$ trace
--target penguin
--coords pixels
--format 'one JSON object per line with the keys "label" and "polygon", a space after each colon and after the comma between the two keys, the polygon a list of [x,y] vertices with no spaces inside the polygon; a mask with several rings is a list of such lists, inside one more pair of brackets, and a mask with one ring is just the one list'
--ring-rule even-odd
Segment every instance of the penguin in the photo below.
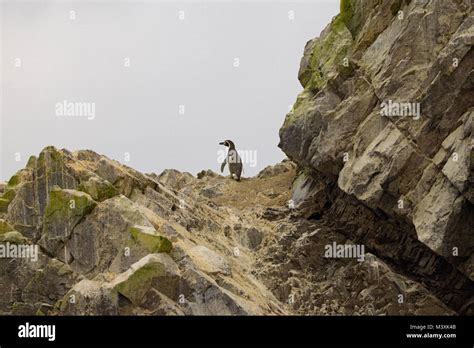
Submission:
{"label": "penguin", "polygon": [[226,164],[228,164],[229,170],[233,179],[237,181],[240,181],[242,170],[242,162],[233,142],[229,140],[226,140],[218,144],[223,145],[229,148],[228,152],[226,157],[221,165],[221,173],[222,173]]}

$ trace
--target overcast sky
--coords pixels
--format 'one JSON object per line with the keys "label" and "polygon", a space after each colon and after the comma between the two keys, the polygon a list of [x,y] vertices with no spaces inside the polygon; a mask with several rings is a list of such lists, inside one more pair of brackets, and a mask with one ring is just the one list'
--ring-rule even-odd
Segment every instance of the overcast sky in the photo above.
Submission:
{"label": "overcast sky", "polygon": [[46,146],[50,145],[71,150],[91,149],[144,172],[159,172],[169,167],[194,174],[203,169],[219,170],[220,141],[231,138],[239,150],[244,150],[245,176],[254,175],[266,166],[281,161],[285,156],[278,147],[278,131],[290,106],[302,88],[296,78],[305,43],[310,39],[317,36],[339,10],[339,0],[308,1],[189,1],[185,2],[129,1],[10,1],[1,3],[1,139],[0,178],[6,180],[17,170],[24,167],[29,156],[36,155]]}

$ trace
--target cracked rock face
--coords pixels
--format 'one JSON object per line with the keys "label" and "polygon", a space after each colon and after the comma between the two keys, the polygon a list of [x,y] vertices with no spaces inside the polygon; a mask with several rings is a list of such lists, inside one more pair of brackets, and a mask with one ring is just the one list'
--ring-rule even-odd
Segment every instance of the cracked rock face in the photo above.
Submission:
{"label": "cracked rock face", "polygon": [[[329,259],[324,257],[324,247],[335,242],[353,244],[356,240],[348,239],[330,219],[310,217],[288,207],[292,183],[296,174],[295,164],[288,161],[266,168],[255,178],[244,178],[239,182],[210,172],[198,177],[176,171],[166,171],[161,175],[145,175],[91,151],[71,152],[48,147],[38,156],[48,161],[34,161],[15,175],[6,186],[7,211],[0,213],[0,242],[38,246],[38,253],[36,262],[26,258],[0,258],[0,311],[5,314],[50,315],[273,315],[296,314],[455,314],[436,294],[420,282],[407,278],[368,250],[361,255],[365,262],[349,259]],[[209,196],[207,189],[213,187],[216,195]],[[27,209],[22,209],[26,201],[31,202]],[[403,297],[403,304],[397,304],[399,296]],[[323,206],[327,199],[321,195]]]}
{"label": "cracked rock face", "polygon": [[[0,256],[0,313],[32,315],[439,315],[473,314],[474,275],[472,126],[474,114],[473,85],[473,15],[470,1],[374,0],[342,0],[340,13],[319,37],[307,43],[298,76],[304,88],[280,131],[280,146],[291,159],[263,169],[257,176],[236,181],[205,169],[196,176],[170,169],[160,174],[145,174],[89,150],[72,152],[49,147],[29,159],[28,164],[5,183],[0,183],[0,246],[37,247],[36,259]],[[357,247],[358,255],[327,253],[330,246]],[[393,116],[402,110],[413,115]],[[389,115],[380,114],[390,104]]]}
{"label": "cracked rock face", "polygon": [[[161,315],[284,314],[288,311],[250,271],[254,261],[252,254],[261,242],[264,233],[255,228],[251,219],[244,220],[223,201],[219,201],[235,182],[216,174],[199,179],[187,173],[167,171],[160,175],[145,175],[89,150],[73,152],[47,147],[36,157],[31,158],[27,167],[15,174],[3,188],[4,209],[0,214],[0,243],[38,247],[37,260],[15,257],[0,257],[0,288],[5,295],[0,302],[0,311],[7,314],[52,315],[101,315],[134,314]],[[289,182],[294,174],[294,167],[288,162],[275,171],[284,188],[265,201],[282,203],[287,199]],[[207,190],[210,186],[214,188],[216,200],[211,202]],[[253,185],[247,185],[247,190],[257,199]],[[273,182],[266,182],[267,187],[273,186]],[[240,223],[240,229],[232,229]],[[232,200],[239,201],[236,194]]]}
{"label": "cracked rock face", "polygon": [[[338,189],[354,197],[363,204],[405,225],[404,231],[414,230],[418,239],[428,247],[459,265],[467,261],[474,252],[473,162],[474,82],[474,17],[471,1],[408,1],[363,1],[349,0],[341,2],[341,12],[321,34],[306,45],[300,67],[299,78],[304,88],[280,130],[280,147],[301,169],[322,174],[336,184]],[[391,114],[383,113],[390,106]]]}

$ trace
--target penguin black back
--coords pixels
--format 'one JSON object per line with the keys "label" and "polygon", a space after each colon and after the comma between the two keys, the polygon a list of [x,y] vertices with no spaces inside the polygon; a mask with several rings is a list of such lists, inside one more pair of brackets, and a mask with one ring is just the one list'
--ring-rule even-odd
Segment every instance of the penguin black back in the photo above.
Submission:
{"label": "penguin black back", "polygon": [[229,148],[228,152],[226,157],[221,165],[221,172],[223,172],[225,165],[228,164],[229,170],[232,178],[238,181],[240,181],[242,170],[242,162],[240,157],[235,147],[235,144],[230,140],[226,140],[218,144],[223,145]]}

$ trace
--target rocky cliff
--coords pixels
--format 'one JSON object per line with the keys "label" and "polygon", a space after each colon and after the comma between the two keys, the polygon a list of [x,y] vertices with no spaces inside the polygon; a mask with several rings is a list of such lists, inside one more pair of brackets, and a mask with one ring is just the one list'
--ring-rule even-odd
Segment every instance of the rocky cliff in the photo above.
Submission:
{"label": "rocky cliff", "polygon": [[[168,315],[242,314],[265,315],[298,314],[448,314],[455,313],[433,295],[425,286],[399,273],[380,258],[370,253],[364,254],[364,262],[345,258],[323,258],[325,246],[332,243],[353,243],[331,219],[308,219],[300,210],[289,207],[290,189],[296,173],[294,163],[287,161],[265,169],[257,176],[237,182],[209,171],[200,172],[197,177],[173,170],[147,175],[90,151],[71,152],[47,147],[36,157],[31,157],[27,166],[10,179],[3,189],[0,225],[0,241],[5,245],[39,245],[37,262],[27,258],[0,258],[0,311],[9,314],[68,315],[97,314],[107,315],[120,314]],[[400,294],[404,296],[404,302],[398,303]]]}
{"label": "rocky cliff", "polygon": [[280,147],[301,169],[295,185],[294,201],[305,206],[309,213],[317,216],[334,215],[335,221],[351,223],[352,228],[343,227],[347,235],[366,245],[377,255],[402,269],[410,276],[423,281],[447,304],[459,311],[472,297],[472,283],[466,277],[473,277],[474,227],[474,173],[473,141],[474,103],[474,15],[471,1],[416,1],[342,0],[340,13],[317,38],[307,42],[299,72],[299,80],[304,88],[280,131]]}
{"label": "rocky cliff", "polygon": [[[72,152],[48,146],[0,188],[0,246],[38,246],[37,260],[25,257],[0,257],[0,314],[72,315],[95,314],[185,315],[228,314],[246,315],[341,314],[352,315],[473,314],[473,294],[472,123],[473,14],[468,1],[341,1],[341,12],[319,37],[307,43],[298,76],[304,88],[281,129],[281,147],[291,159],[266,168],[255,177],[237,182],[208,170],[195,176],[174,170],[144,174],[90,150]],[[420,105],[421,117],[381,116],[381,104],[390,102]],[[361,260],[353,257],[326,257],[328,245],[365,246]]]}

